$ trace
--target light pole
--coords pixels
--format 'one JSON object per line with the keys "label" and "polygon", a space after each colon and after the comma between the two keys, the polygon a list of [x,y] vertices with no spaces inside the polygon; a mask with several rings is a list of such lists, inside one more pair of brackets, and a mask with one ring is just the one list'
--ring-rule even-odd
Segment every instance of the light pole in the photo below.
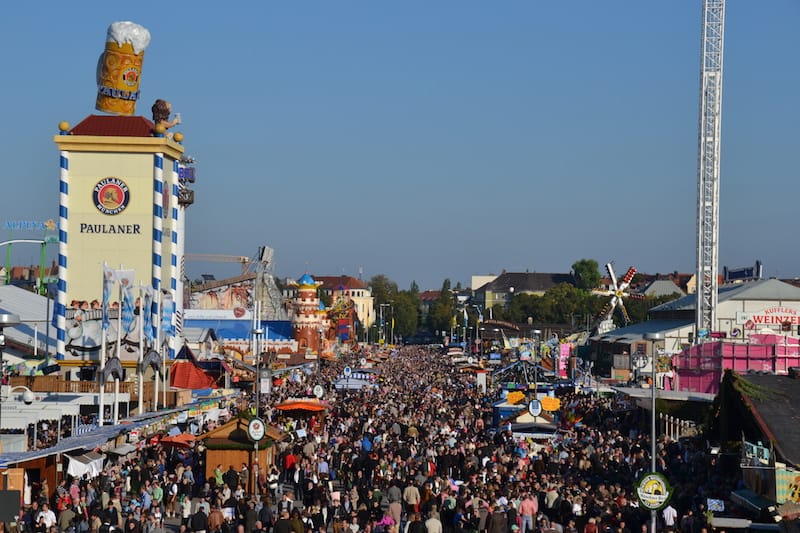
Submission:
{"label": "light pole", "polygon": [[390,342],[393,346],[395,344],[394,339],[394,309],[393,304],[390,304],[390,313],[391,317],[390,330]]}
{"label": "light pole", "polygon": [[379,344],[381,345],[385,344],[386,334],[386,325],[384,319],[384,315],[383,311],[384,307],[390,307],[390,303],[379,303],[380,313],[380,335]]}
{"label": "light pole", "polygon": [[319,380],[320,369],[321,367],[321,358],[323,351],[323,341],[324,329],[321,324],[318,329],[319,338],[319,342],[317,354],[316,367],[316,379]]}
{"label": "light pole", "polygon": [[476,343],[478,344],[478,348],[479,356],[482,356],[481,337],[480,333],[481,329],[481,324],[483,321],[483,317],[480,305],[473,304],[472,306],[476,309],[477,314],[476,323],[476,327],[475,331],[476,335]]}
{"label": "light pole", "polygon": [[[4,328],[9,328],[17,326],[21,323],[20,317],[15,314],[4,314],[0,314],[0,388],[2,388],[3,382],[5,379],[5,371],[3,361],[3,351],[5,347],[5,339]],[[2,427],[2,421],[0,418],[0,427]],[[0,407],[0,413],[1,411],[1,405]]]}
{"label": "light pole", "polygon": [[[652,333],[645,333],[643,337],[646,341],[650,342],[651,356],[650,360],[651,364],[651,470],[654,474],[657,468],[656,461],[656,367],[656,356],[657,350],[655,343],[664,339],[664,334],[660,332],[654,332]],[[656,533],[656,523],[657,517],[655,508],[651,512],[651,533]]]}
{"label": "light pole", "polygon": [[[259,383],[261,378],[260,371],[261,356],[260,347],[260,339],[264,332],[262,328],[255,328],[251,331],[255,338],[255,344],[254,351],[256,356],[255,360],[256,366],[256,370],[253,389],[255,398],[255,418],[259,418],[259,406],[260,402]],[[254,464],[252,469],[253,477],[252,485],[253,493],[257,498],[258,494],[258,450],[258,440],[254,441]]]}

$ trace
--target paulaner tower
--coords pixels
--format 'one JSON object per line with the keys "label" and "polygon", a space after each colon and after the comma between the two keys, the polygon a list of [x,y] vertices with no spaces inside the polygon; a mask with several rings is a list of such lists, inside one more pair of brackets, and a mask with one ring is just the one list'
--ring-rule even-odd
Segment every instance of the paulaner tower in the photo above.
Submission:
{"label": "paulaner tower", "polygon": [[[100,359],[103,318],[102,310],[104,266],[134,272],[134,285],[137,301],[133,323],[120,337],[120,360],[122,367],[135,369],[140,361],[139,341],[148,317],[154,329],[163,330],[161,340],[168,344],[168,355],[173,357],[180,344],[183,309],[183,277],[186,208],[193,203],[194,194],[186,185],[194,180],[194,170],[184,157],[183,136],[180,132],[167,134],[166,129],[179,121],[165,125],[134,114],[142,59],[138,57],[125,68],[98,79],[98,109],[115,115],[91,115],[73,127],[63,121],[54,139],[59,151],[59,277],[57,298],[54,311],[57,331],[57,357],[62,368],[82,368],[80,379],[91,379]],[[146,30],[131,23],[114,23],[110,29],[106,52],[142,54],[141,37]],[[156,296],[149,309],[142,309],[138,301],[141,287],[152,287]],[[162,324],[158,301],[174,303],[174,311],[168,315],[171,329]],[[112,306],[107,315],[113,323],[120,312]],[[107,346],[117,340],[117,334],[107,331]],[[131,87],[131,91],[107,89],[114,84]],[[116,292],[109,297],[113,305],[120,300]],[[123,30],[134,30],[132,37],[126,37]],[[115,65],[121,63],[118,58],[108,63]],[[111,46],[116,38],[120,47]]]}

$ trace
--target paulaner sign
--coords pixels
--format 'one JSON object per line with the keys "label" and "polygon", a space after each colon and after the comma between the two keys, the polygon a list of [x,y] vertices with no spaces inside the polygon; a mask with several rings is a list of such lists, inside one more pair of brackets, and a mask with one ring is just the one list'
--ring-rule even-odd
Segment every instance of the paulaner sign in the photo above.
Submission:
{"label": "paulaner sign", "polygon": [[95,234],[141,234],[140,224],[96,224],[80,223],[79,228],[80,233]]}
{"label": "paulaner sign", "polygon": [[776,306],[756,313],[744,312],[736,312],[736,323],[744,326],[748,328],[754,328],[760,325],[775,325],[780,326],[786,324],[796,325],[800,323],[800,315],[797,309],[781,306]]}

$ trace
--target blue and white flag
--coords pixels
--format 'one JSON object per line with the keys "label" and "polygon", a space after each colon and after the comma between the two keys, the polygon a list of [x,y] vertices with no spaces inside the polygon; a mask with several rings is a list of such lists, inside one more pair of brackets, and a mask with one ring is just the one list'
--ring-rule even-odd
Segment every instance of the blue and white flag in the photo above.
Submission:
{"label": "blue and white flag", "polygon": [[115,271],[104,264],[103,267],[102,305],[102,329],[107,331],[110,325],[109,315],[108,311],[111,294],[115,283],[117,279]]}
{"label": "blue and white flag", "polygon": [[142,303],[140,311],[143,327],[143,331],[145,339],[152,344],[155,337],[152,318],[152,312],[154,292],[153,288],[150,286],[141,287],[142,299],[141,298]]}
{"label": "blue and white flag", "polygon": [[175,309],[175,303],[171,293],[162,291],[161,318],[161,331],[168,335],[174,335],[173,322],[173,317]]}
{"label": "blue and white flag", "polygon": [[707,510],[714,512],[724,512],[725,508],[724,500],[707,498]]}
{"label": "blue and white flag", "polygon": [[116,270],[117,281],[120,283],[120,289],[122,297],[122,314],[121,316],[122,330],[125,334],[129,333],[133,330],[135,315],[135,303],[134,282],[135,270]]}

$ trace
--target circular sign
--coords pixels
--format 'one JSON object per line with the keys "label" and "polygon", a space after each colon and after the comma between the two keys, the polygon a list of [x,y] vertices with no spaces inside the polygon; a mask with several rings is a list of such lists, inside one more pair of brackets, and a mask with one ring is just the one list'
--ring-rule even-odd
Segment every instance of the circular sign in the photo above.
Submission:
{"label": "circular sign", "polygon": [[471,365],[472,364],[474,363],[474,358],[471,356],[467,358],[467,363]]}
{"label": "circular sign", "polygon": [[252,441],[259,441],[263,439],[265,435],[266,428],[264,422],[258,417],[251,419],[248,425],[248,435]]}
{"label": "circular sign", "polygon": [[361,358],[360,361],[361,367],[366,366],[367,362],[367,359],[365,358]]}
{"label": "circular sign", "polygon": [[665,476],[659,473],[651,472],[643,475],[637,482],[635,486],[635,491],[638,499],[641,505],[648,510],[657,511],[666,506],[670,499],[672,494],[672,490]]}
{"label": "circular sign", "polygon": [[320,399],[324,396],[325,391],[323,387],[322,386],[318,384],[318,385],[314,386],[313,391],[314,396]]}
{"label": "circular sign", "polygon": [[345,366],[343,370],[343,373],[345,377],[350,377],[352,373],[352,369],[348,366]]}
{"label": "circular sign", "polygon": [[111,177],[106,177],[98,182],[93,189],[92,196],[95,207],[101,212],[108,215],[116,215],[123,211],[127,206],[130,200],[130,192],[126,183],[119,178]]}
{"label": "circular sign", "polygon": [[542,411],[542,406],[540,400],[534,399],[529,402],[528,407],[528,411],[530,415],[535,417],[540,415]]}
{"label": "circular sign", "polygon": [[648,357],[644,354],[638,353],[634,354],[632,360],[635,368],[640,369],[644,368],[648,362]]}

